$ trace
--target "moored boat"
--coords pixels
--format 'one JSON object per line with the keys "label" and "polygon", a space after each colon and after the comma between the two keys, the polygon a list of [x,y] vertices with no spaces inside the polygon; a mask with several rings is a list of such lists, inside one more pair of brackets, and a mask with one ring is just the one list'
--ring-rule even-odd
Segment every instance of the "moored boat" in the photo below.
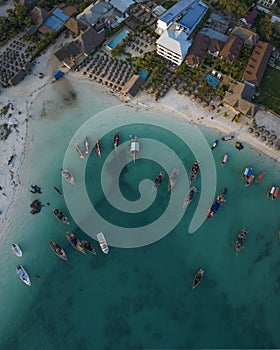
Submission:
{"label": "moored boat", "polygon": [[18,257],[22,257],[22,251],[19,245],[15,243],[13,243],[11,248],[12,248],[13,253]]}
{"label": "moored boat", "polygon": [[222,195],[218,195],[216,199],[212,204],[211,208],[208,210],[207,215],[207,219],[208,219],[214,216],[219,209],[222,203],[226,202],[225,201],[224,197]]}
{"label": "moored boat", "polygon": [[250,167],[246,167],[244,171],[243,172],[242,176],[243,180],[245,178],[249,178],[252,174],[252,168]]}
{"label": "moored boat", "polygon": [[85,154],[89,154],[90,148],[90,143],[88,137],[86,137],[85,136],[84,141]]}
{"label": "moored boat", "polygon": [[84,154],[82,150],[78,144],[75,144],[75,148],[77,153],[81,159],[84,159],[85,158]]}
{"label": "moored boat", "polygon": [[235,144],[235,146],[238,150],[242,150],[244,147],[242,143],[237,141]]}
{"label": "moored boat", "polygon": [[199,172],[200,167],[200,163],[197,159],[193,164],[190,172],[189,179],[189,183],[191,184],[196,178]]}
{"label": "moored boat", "polygon": [[69,183],[74,185],[75,184],[75,180],[73,176],[66,168],[62,168],[60,171],[64,179],[69,182]]}
{"label": "moored boat", "polygon": [[254,179],[254,175],[250,175],[247,179],[245,185],[246,187],[250,185],[253,181]]}
{"label": "moored boat", "polygon": [[116,150],[120,143],[120,137],[119,133],[116,133],[114,136],[114,146],[115,150]]}
{"label": "moored boat", "polygon": [[59,71],[56,72],[53,77],[52,82],[52,83],[58,80],[62,77],[64,76],[64,72],[63,72],[59,70]]}
{"label": "moored boat", "polygon": [[104,234],[101,232],[97,234],[97,238],[101,249],[104,254],[108,254],[109,251],[109,247],[106,241]]}
{"label": "moored boat", "polygon": [[138,155],[140,149],[139,142],[137,137],[133,137],[135,138],[131,139],[130,148],[130,152],[134,162],[135,162]]}
{"label": "moored boat", "polygon": [[199,270],[196,274],[193,281],[192,289],[196,288],[201,281],[205,271],[203,269],[199,269]]}
{"label": "moored boat", "polygon": [[66,261],[67,260],[67,256],[63,248],[56,242],[52,240],[51,240],[49,244],[50,247],[58,257]]}
{"label": "moored boat", "polygon": [[53,209],[53,213],[58,220],[65,224],[70,224],[68,219],[67,217],[61,210],[57,209]]}
{"label": "moored boat", "polygon": [[218,144],[218,140],[216,140],[212,143],[211,148],[212,150],[216,148]]}
{"label": "moored boat", "polygon": [[244,244],[246,239],[247,231],[244,229],[243,228],[239,234],[238,233],[237,239],[235,245],[235,250],[237,256],[238,254],[243,247],[244,249]]}
{"label": "moored boat", "polygon": [[168,191],[172,189],[176,182],[177,177],[179,170],[176,168],[174,168],[169,177],[168,190]]}
{"label": "moored boat", "polygon": [[255,178],[255,183],[257,183],[261,181],[265,174],[264,172],[260,172],[256,179]]}
{"label": "moored boat", "polygon": [[165,174],[162,170],[156,177],[154,181],[152,190],[153,190],[157,189],[160,185],[164,178]]}
{"label": "moored boat", "polygon": [[222,163],[223,165],[227,163],[228,159],[228,154],[226,154],[223,156]]}
{"label": "moored boat", "polygon": [[90,253],[96,255],[96,251],[95,250],[90,243],[91,242],[85,241],[87,240],[83,240],[81,241],[85,249]]}
{"label": "moored boat", "polygon": [[95,147],[96,155],[100,157],[101,157],[101,144],[99,138],[95,143]]}
{"label": "moored boat", "polygon": [[235,137],[232,135],[226,135],[222,137],[223,142],[224,141],[228,141],[233,139]]}
{"label": "moored boat", "polygon": [[66,236],[67,239],[72,246],[74,248],[78,251],[84,254],[85,254],[84,246],[83,245],[77,236],[75,235],[71,232],[67,232],[65,236]]}
{"label": "moored boat", "polygon": [[193,199],[196,192],[198,191],[196,187],[194,186],[192,186],[187,193],[185,197],[184,203],[183,204],[183,208],[187,207],[188,205],[189,204],[190,204]]}
{"label": "moored boat", "polygon": [[274,200],[278,197],[279,191],[279,187],[275,185],[272,185],[269,190],[268,193],[268,197],[272,199],[273,200]]}
{"label": "moored boat", "polygon": [[16,271],[21,280],[26,284],[26,285],[31,286],[31,283],[30,278],[28,274],[25,269],[24,269],[22,265],[18,265],[20,266],[17,266]]}

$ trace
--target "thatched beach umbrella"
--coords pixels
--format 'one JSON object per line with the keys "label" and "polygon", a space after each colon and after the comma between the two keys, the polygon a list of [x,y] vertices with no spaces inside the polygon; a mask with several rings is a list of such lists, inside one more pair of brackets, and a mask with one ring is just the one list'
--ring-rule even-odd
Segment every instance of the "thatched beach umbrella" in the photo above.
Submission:
{"label": "thatched beach umbrella", "polygon": [[253,133],[253,128],[251,127],[249,127],[248,130],[249,133]]}
{"label": "thatched beach umbrella", "polygon": [[273,141],[272,140],[268,140],[266,144],[269,146],[272,146],[273,145]]}
{"label": "thatched beach umbrella", "polygon": [[270,136],[271,140],[276,140],[277,139],[277,135],[273,134]]}
{"label": "thatched beach umbrella", "polygon": [[280,150],[280,145],[278,144],[277,144],[273,147],[277,150]]}
{"label": "thatched beach umbrella", "polygon": [[255,137],[259,137],[259,135],[260,135],[258,131],[255,131],[254,134]]}
{"label": "thatched beach umbrella", "polygon": [[262,132],[264,131],[264,127],[260,126],[259,125],[258,129],[261,133]]}
{"label": "thatched beach umbrella", "polygon": [[268,130],[264,130],[264,134],[268,136],[269,134],[270,136],[270,131]]}
{"label": "thatched beach umbrella", "polygon": [[262,135],[260,138],[261,141],[264,142],[266,141],[266,136]]}

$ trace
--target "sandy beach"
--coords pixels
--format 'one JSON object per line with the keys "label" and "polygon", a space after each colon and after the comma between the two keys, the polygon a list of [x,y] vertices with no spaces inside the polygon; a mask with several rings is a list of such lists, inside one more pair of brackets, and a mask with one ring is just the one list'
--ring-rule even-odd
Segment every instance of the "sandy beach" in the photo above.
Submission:
{"label": "sandy beach", "polygon": [[[2,151],[0,179],[1,212],[0,219],[0,228],[1,232],[5,232],[5,226],[8,217],[12,216],[13,202],[23,189],[21,178],[22,165],[24,161],[25,153],[28,149],[28,142],[35,130],[28,130],[28,120],[34,117],[30,114],[32,104],[36,97],[47,85],[51,83],[54,72],[61,68],[58,62],[52,56],[55,47],[50,47],[45,54],[40,56],[37,60],[32,73],[25,78],[19,85],[1,91],[1,108],[10,103],[10,108],[5,117],[2,117],[2,124],[7,123],[12,126],[12,130],[6,141],[0,141]],[[118,93],[106,92],[113,95],[117,98],[130,104],[137,110],[138,108],[151,109],[169,115],[173,118],[178,118],[183,119],[190,123],[194,123],[218,130],[224,134],[230,134],[234,135],[235,139],[250,145],[258,151],[278,161],[280,160],[280,152],[262,142],[251,134],[248,133],[248,128],[252,121],[244,117],[238,122],[231,122],[234,112],[230,111],[222,106],[218,114],[214,111],[210,111],[184,95],[180,95],[172,88],[161,100],[157,101],[153,97],[143,93],[137,95],[135,99],[128,100]],[[280,131],[280,119],[269,113],[259,110],[255,118],[257,124],[263,126],[272,132]],[[68,76],[72,80],[74,80],[76,85],[81,81],[86,82],[89,88],[94,84],[96,89],[97,83],[86,80],[81,73],[73,72],[69,72],[64,79]],[[40,80],[38,76],[40,72],[44,72],[44,78]],[[223,116],[226,111],[229,115],[227,118]],[[57,41],[56,46],[62,45],[60,41]],[[100,91],[104,91],[105,87],[100,86]]]}

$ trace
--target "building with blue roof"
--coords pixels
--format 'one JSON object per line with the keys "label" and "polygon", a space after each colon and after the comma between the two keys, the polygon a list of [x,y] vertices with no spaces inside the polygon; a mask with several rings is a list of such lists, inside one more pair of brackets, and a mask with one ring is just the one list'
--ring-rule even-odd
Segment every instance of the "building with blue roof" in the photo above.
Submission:
{"label": "building with blue roof", "polygon": [[44,25],[51,29],[52,31],[57,32],[61,29],[70,17],[63,12],[60,8],[56,8],[52,13],[51,17],[48,18],[44,23]]}
{"label": "building with blue roof", "polygon": [[200,2],[188,10],[188,11],[181,19],[178,23],[183,27],[186,29],[186,33],[189,35],[192,33],[195,28],[199,23],[200,22],[207,11],[208,10],[208,6]]}
{"label": "building with blue roof", "polygon": [[156,33],[161,34],[166,30],[167,30],[170,25],[175,21],[190,8],[199,2],[197,1],[199,0],[181,0],[173,6],[164,13],[158,18],[157,24],[157,28]]}

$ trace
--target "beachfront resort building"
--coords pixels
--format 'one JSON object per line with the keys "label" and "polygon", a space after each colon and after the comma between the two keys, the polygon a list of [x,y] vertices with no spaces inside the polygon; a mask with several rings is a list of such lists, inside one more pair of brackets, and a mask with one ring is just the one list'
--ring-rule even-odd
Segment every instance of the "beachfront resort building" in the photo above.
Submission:
{"label": "beachfront resort building", "polygon": [[188,50],[191,45],[191,41],[188,40],[188,37],[183,28],[180,28],[175,24],[167,30],[163,32],[163,33],[157,41],[157,54],[165,58],[173,63],[177,65],[181,65],[186,57]]}
{"label": "beachfront resort building", "polygon": [[220,57],[231,61],[236,61],[239,56],[243,46],[244,42],[241,38],[235,35],[230,35],[227,41],[222,49],[219,53],[219,55]]}
{"label": "beachfront resort building", "polygon": [[275,0],[259,0],[258,3],[261,7],[262,6],[269,8],[275,3]]}
{"label": "beachfront resort building", "polygon": [[265,71],[266,67],[271,55],[273,47],[268,43],[262,41],[258,41],[250,57],[242,78],[247,84],[254,86],[259,87]]}
{"label": "beachfront resort building", "polygon": [[183,62],[192,43],[188,38],[202,19],[208,9],[206,5],[196,0],[181,0],[163,14],[158,18],[156,32],[161,35],[157,42],[157,54],[165,58],[178,66]]}

